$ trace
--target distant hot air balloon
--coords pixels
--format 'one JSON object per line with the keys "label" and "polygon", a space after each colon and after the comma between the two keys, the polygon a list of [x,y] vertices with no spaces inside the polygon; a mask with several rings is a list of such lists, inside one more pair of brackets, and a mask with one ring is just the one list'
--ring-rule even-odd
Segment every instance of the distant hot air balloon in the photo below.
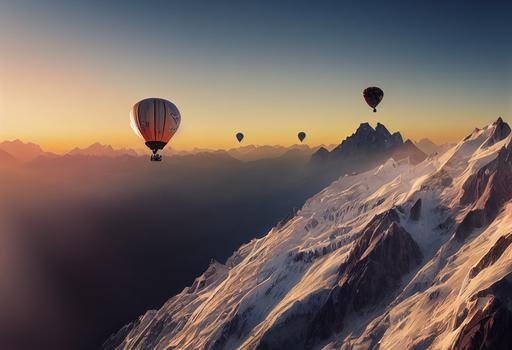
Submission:
{"label": "distant hot air balloon", "polygon": [[373,108],[373,112],[376,112],[376,106],[380,103],[383,98],[384,94],[382,90],[380,88],[376,87],[368,87],[363,91],[363,95],[365,100],[369,106]]}
{"label": "distant hot air balloon", "polygon": [[176,132],[180,124],[181,116],[177,107],[169,101],[159,98],[147,98],[136,103],[131,110],[130,117],[132,128],[137,135],[144,139],[146,145],[152,152],[151,161],[161,161],[162,157],[157,154],[158,150],[162,150],[167,144]]}
{"label": "distant hot air balloon", "polygon": [[303,142],[303,141],[306,137],[306,133],[304,132],[299,132],[297,136],[299,137],[297,138],[301,141],[299,142]]}
{"label": "distant hot air balloon", "polygon": [[237,138],[238,142],[241,142],[243,140],[244,136],[244,134],[240,132],[239,131],[236,135],[236,140]]}

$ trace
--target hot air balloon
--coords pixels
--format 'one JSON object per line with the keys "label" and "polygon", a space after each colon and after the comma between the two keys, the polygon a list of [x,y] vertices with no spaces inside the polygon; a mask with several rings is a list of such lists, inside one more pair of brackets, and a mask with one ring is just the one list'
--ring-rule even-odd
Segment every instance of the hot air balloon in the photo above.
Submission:
{"label": "hot air balloon", "polygon": [[383,98],[384,94],[382,90],[380,88],[376,87],[368,87],[363,91],[363,95],[365,100],[369,106],[373,108],[373,112],[376,112],[376,106],[380,103]]}
{"label": "hot air balloon", "polygon": [[244,134],[240,132],[239,131],[236,135],[236,140],[237,138],[238,142],[241,142],[243,140],[244,136]]}
{"label": "hot air balloon", "polygon": [[132,128],[137,135],[144,139],[146,145],[152,152],[151,161],[161,161],[162,157],[156,152],[163,149],[174,135],[180,125],[181,117],[179,110],[172,102],[159,98],[147,98],[136,103],[133,107],[130,114],[130,119]]}
{"label": "hot air balloon", "polygon": [[303,142],[303,141],[306,137],[306,133],[304,132],[299,132],[297,136],[299,137],[297,138],[301,141],[299,142]]}

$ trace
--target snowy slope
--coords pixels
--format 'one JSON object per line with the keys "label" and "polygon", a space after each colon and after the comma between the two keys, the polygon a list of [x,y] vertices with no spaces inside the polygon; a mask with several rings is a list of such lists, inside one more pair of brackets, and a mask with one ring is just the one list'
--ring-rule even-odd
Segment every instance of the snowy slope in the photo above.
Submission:
{"label": "snowy slope", "polygon": [[509,126],[500,119],[482,129],[478,129],[441,156],[431,156],[417,165],[391,160],[366,173],[342,177],[306,202],[302,209],[287,223],[270,231],[266,236],[243,245],[225,264],[214,262],[193,284],[171,299],[158,311],[150,311],[112,337],[103,346],[109,349],[300,349],[304,348],[383,349],[465,349],[483,341],[499,349],[505,333],[495,326],[512,327],[511,315],[512,249],[508,246],[512,241],[512,194],[504,187],[512,177],[512,146]]}

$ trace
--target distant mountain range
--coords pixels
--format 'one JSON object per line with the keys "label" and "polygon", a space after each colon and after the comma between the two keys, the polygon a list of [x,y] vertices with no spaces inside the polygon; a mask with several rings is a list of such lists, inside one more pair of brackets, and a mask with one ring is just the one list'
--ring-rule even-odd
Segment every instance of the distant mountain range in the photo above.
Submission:
{"label": "distant mountain range", "polygon": [[0,143],[0,150],[5,152],[9,154],[16,159],[20,161],[30,161],[40,156],[56,156],[54,153],[48,152],[43,151],[39,145],[29,142],[25,143],[19,140],[12,141],[4,141]]}
{"label": "distant mountain range", "polygon": [[[339,145],[318,146],[312,147],[308,145],[296,144],[291,146],[269,145],[250,145],[222,150],[218,150],[203,148],[197,148],[190,150],[177,150],[170,147],[164,150],[163,154],[168,156],[183,155],[191,155],[201,153],[220,153],[224,152],[236,159],[244,161],[252,161],[271,158],[278,158],[293,150],[295,154],[312,155],[312,163],[334,164],[362,157],[369,158],[374,158],[378,161],[385,157],[404,158],[409,157],[413,164],[422,160],[428,155],[443,152],[451,145],[438,145],[427,139],[423,139],[416,143],[408,140],[404,142],[399,131],[391,134],[384,125],[377,123],[375,130],[367,123],[362,123],[353,135],[348,137]],[[44,151],[39,145],[30,142],[26,143],[19,140],[5,141],[0,143],[0,150],[8,154],[18,161],[24,162],[31,161],[41,156],[54,158],[60,156],[54,153]],[[114,158],[121,156],[128,156],[135,157],[148,154],[144,149],[136,150],[129,148],[116,149],[110,145],[105,145],[98,142],[84,148],[75,148],[66,153],[67,156],[85,156]],[[0,162],[6,162],[8,157],[5,155],[0,158]]]}
{"label": "distant mountain range", "polygon": [[97,142],[83,149],[79,148],[75,148],[67,153],[69,155],[95,156],[98,157],[107,157],[130,156],[138,156],[138,153],[132,149],[123,148],[119,149],[115,149],[110,145],[104,145]]}
{"label": "distant mountain range", "polygon": [[[226,153],[236,159],[244,161],[251,161],[270,158],[278,158],[290,151],[298,151],[306,155],[312,154],[320,147],[325,146],[311,147],[304,145],[293,145],[288,147],[277,145],[249,145],[236,148],[232,148],[227,150],[219,150],[203,148],[195,148],[191,150],[176,150],[171,147],[164,149],[163,154],[167,156],[175,156],[192,155],[200,153]],[[149,151],[142,149],[135,150],[130,148],[123,148],[117,149],[109,145],[105,145],[97,142],[85,148],[75,148],[63,154],[69,156],[80,156],[103,157],[115,158],[121,156],[128,156],[135,157],[149,154]],[[19,140],[13,141],[5,141],[0,143],[0,150],[6,152],[17,160],[24,162],[31,161],[41,156],[50,157],[59,157],[59,155],[49,152],[45,152],[39,145],[32,143],[26,143]],[[331,145],[327,148],[332,148],[336,145]]]}
{"label": "distant mountain range", "polygon": [[315,147],[300,144],[296,144],[291,146],[271,145],[251,145],[236,147],[225,150],[218,150],[203,148],[195,148],[191,150],[177,150],[172,148],[164,150],[163,155],[185,155],[201,153],[207,153],[226,152],[234,158],[243,161],[253,161],[262,159],[275,158],[281,157],[291,150],[300,152],[311,155],[321,147],[325,147],[331,149],[337,145],[330,145],[326,146],[322,145]]}
{"label": "distant mountain range", "polygon": [[428,138],[424,138],[415,143],[415,145],[423,152],[428,155],[436,154],[434,153],[440,154],[446,151],[455,145],[451,143],[449,143],[438,145],[436,144],[429,139]]}

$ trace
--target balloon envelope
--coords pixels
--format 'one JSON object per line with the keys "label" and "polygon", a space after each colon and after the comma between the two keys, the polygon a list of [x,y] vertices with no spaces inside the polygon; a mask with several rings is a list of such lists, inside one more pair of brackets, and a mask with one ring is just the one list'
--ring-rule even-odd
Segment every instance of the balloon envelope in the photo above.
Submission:
{"label": "balloon envelope", "polygon": [[179,128],[181,117],[179,110],[172,102],[159,98],[148,98],[138,102],[134,105],[130,114],[131,124],[132,128],[137,135],[144,139],[146,146],[154,152],[160,149],[163,149]]}
{"label": "balloon envelope", "polygon": [[368,87],[363,91],[363,95],[365,100],[370,107],[372,107],[374,112],[376,112],[376,106],[380,103],[383,98],[384,94],[382,90],[380,88],[376,87]]}
{"label": "balloon envelope", "polygon": [[299,132],[298,134],[298,138],[301,142],[305,139],[306,135],[306,133],[304,132]]}
{"label": "balloon envelope", "polygon": [[239,132],[236,134],[236,139],[239,141],[237,142],[241,142],[242,141],[244,137],[243,133]]}

